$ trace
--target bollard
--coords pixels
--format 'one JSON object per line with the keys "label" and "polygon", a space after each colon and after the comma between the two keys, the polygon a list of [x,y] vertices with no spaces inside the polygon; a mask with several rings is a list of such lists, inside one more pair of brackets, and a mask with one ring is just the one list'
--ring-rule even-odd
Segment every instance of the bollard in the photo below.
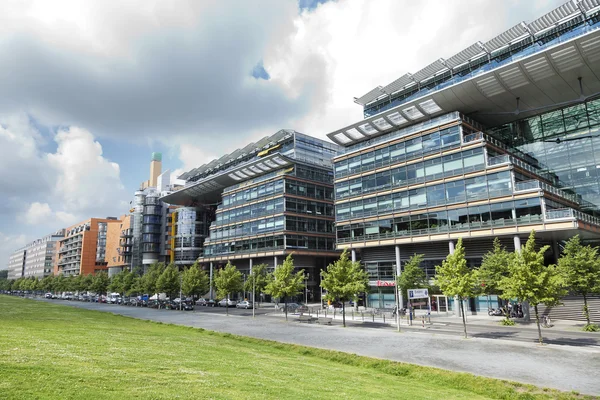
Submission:
{"label": "bollard", "polygon": [[374,323],[375,316],[374,312],[373,314],[372,312],[372,320]]}
{"label": "bollard", "polygon": [[334,320],[336,316],[336,311],[335,307],[333,311],[334,314],[333,315]]}
{"label": "bollard", "polygon": [[424,329],[425,325],[425,318],[426,317],[422,316],[422,326]]}
{"label": "bollard", "polygon": [[354,320],[354,310],[352,310],[352,320]]}
{"label": "bollard", "polygon": [[361,312],[362,316],[362,320],[364,323],[364,312]]}
{"label": "bollard", "polygon": [[385,314],[383,314],[383,322],[385,325]]}

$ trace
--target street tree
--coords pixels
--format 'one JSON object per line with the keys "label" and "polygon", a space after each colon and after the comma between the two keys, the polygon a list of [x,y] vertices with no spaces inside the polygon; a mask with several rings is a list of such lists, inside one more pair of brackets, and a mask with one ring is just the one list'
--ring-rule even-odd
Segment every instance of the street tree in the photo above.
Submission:
{"label": "street tree", "polygon": [[252,292],[253,296],[252,300],[255,304],[256,297],[255,292],[263,293],[267,283],[267,264],[260,264],[253,266],[252,271],[245,283],[244,290],[248,292]]}
{"label": "street tree", "polygon": [[214,284],[217,291],[217,295],[221,298],[227,299],[226,306],[226,313],[228,316],[228,302],[230,294],[241,291],[243,286],[241,271],[240,273],[235,266],[228,262],[226,266],[222,269],[218,270],[214,279]]}
{"label": "street tree", "polygon": [[288,316],[287,301],[290,296],[294,296],[302,292],[304,285],[305,274],[303,269],[294,274],[294,267],[292,254],[289,254],[282,265],[276,267],[272,274],[268,274],[268,281],[264,292],[274,297],[284,300],[285,317],[287,322]]}
{"label": "street tree", "polygon": [[164,263],[157,262],[157,263],[152,264],[146,273],[142,275],[142,284],[143,292],[150,294],[157,294],[157,299],[158,301],[157,283],[158,279],[162,273],[164,271],[165,267]]}
{"label": "street tree", "polygon": [[[499,286],[500,281],[509,274],[509,268],[515,257],[515,253],[507,251],[505,247],[501,245],[500,240],[496,237],[493,243],[493,249],[483,255],[482,263],[476,274],[480,294],[487,295],[495,294],[502,298],[507,298]],[[507,311],[506,318],[508,320],[510,316]]]}
{"label": "street tree", "polygon": [[467,338],[467,331],[465,314],[463,300],[475,295],[475,288],[476,284],[475,271],[470,269],[465,258],[465,250],[462,243],[462,238],[459,238],[453,254],[449,254],[443,262],[441,266],[436,266],[436,283],[444,295],[457,298],[458,302],[457,307],[460,307],[462,317],[464,333],[464,337]]}
{"label": "street tree", "polygon": [[566,242],[563,252],[558,261],[558,269],[565,280],[566,285],[571,292],[582,296],[584,301],[583,313],[587,323],[585,329],[595,329],[591,323],[588,305],[588,295],[600,292],[600,260],[598,257],[598,249],[589,245],[583,245],[578,234]]}
{"label": "street tree", "polygon": [[164,270],[159,277],[156,284],[157,291],[166,293],[168,297],[172,300],[175,293],[179,292],[180,288],[180,277],[178,268],[173,264],[169,264]]}
{"label": "street tree", "polygon": [[[424,270],[420,266],[424,256],[421,254],[414,254],[404,266],[401,274],[397,279],[397,287],[401,294],[406,294],[408,289],[419,288],[429,288],[429,284]],[[400,304],[400,309],[405,305]]]}
{"label": "street tree", "polygon": [[182,280],[182,292],[186,295],[192,297],[199,296],[206,293],[209,289],[209,278],[205,271],[201,269],[200,265],[196,261],[191,267],[187,268],[183,271]]}
{"label": "street tree", "polygon": [[508,275],[502,278],[499,283],[499,287],[507,298],[517,298],[521,301],[526,301],[534,307],[540,345],[543,341],[540,325],[538,309],[538,305],[542,303],[549,307],[560,303],[560,298],[566,294],[564,278],[561,275],[555,265],[546,266],[544,263],[544,254],[549,248],[549,246],[544,246],[537,252],[535,248],[535,232],[532,230],[525,246],[515,254],[514,261],[510,264]]}
{"label": "street tree", "polygon": [[110,284],[110,280],[106,271],[100,271],[94,275],[92,285],[92,289],[96,294],[101,295],[106,293],[109,285]]}
{"label": "street tree", "polygon": [[132,283],[130,287],[127,291],[126,293],[128,296],[135,295],[140,295],[144,293],[144,288],[143,284],[142,277],[133,273],[131,274],[132,278]]}
{"label": "street tree", "polygon": [[123,276],[122,271],[110,277],[110,283],[108,287],[108,290],[112,293],[121,293],[122,291]]}
{"label": "street tree", "polygon": [[356,302],[359,293],[367,291],[369,282],[367,273],[361,266],[359,262],[352,262],[348,257],[347,249],[344,249],[338,260],[328,266],[326,270],[321,273],[321,287],[327,291],[326,299],[334,301],[339,300],[342,304],[342,311],[343,325],[345,328],[345,302],[353,298]]}

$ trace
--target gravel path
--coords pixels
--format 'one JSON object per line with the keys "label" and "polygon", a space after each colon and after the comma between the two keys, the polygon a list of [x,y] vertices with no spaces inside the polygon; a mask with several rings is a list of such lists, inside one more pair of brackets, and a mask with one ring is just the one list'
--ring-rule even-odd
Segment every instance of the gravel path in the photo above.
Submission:
{"label": "gravel path", "polygon": [[541,346],[534,344],[495,339],[473,338],[465,340],[457,336],[442,335],[426,331],[419,332],[413,331],[398,333],[392,330],[362,327],[344,328],[340,326],[323,326],[316,324],[302,324],[292,319],[286,323],[283,319],[261,316],[254,319],[250,317],[190,312],[185,312],[105,305],[93,303],[63,302],[58,304],[109,312],[138,318],[202,328],[222,332],[340,351],[373,357],[436,367],[490,377],[510,380],[568,391],[577,391],[584,394],[600,395],[600,350],[596,347],[580,347],[549,345]]}

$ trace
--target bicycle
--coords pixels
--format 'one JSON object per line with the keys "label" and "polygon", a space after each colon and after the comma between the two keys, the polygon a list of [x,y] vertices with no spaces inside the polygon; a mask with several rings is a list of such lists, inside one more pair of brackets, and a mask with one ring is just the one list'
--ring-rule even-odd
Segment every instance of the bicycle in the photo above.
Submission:
{"label": "bicycle", "polygon": [[542,327],[547,328],[551,328],[553,326],[551,320],[549,316],[543,316]]}

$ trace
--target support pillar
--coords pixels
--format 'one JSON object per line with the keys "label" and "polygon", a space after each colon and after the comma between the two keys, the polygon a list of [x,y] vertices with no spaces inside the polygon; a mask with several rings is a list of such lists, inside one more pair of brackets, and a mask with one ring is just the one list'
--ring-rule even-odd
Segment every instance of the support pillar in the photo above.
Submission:
{"label": "support pillar", "polygon": [[355,249],[351,249],[351,260],[352,262],[356,262],[356,251]]}
{"label": "support pillar", "polygon": [[[523,317],[524,321],[529,322],[531,318],[530,317],[530,307],[529,302],[525,301],[523,301],[522,305],[523,313]],[[520,253],[521,251],[521,241],[519,236],[515,235],[513,238],[514,242],[515,252]]]}
{"label": "support pillar", "polygon": [[[461,317],[461,312],[460,303],[458,297],[459,296],[454,296],[453,300],[454,308],[453,312],[455,316],[460,317]],[[454,254],[455,250],[455,243],[452,239],[448,242],[449,246],[449,254]]]}
{"label": "support pillar", "polygon": [[274,271],[277,267],[278,263],[278,257],[276,256],[274,256]]}
{"label": "support pillar", "polygon": [[210,285],[210,299],[214,299],[213,292],[213,264],[211,261],[210,263],[209,277]]}
{"label": "support pillar", "polygon": [[[395,249],[396,273],[396,275],[398,279],[401,275],[401,257],[400,246],[396,244]],[[398,301],[399,309],[403,307],[403,293],[397,287],[398,295]]]}
{"label": "support pillar", "polygon": [[552,246],[555,259],[555,264],[558,264],[558,262],[560,254],[559,254],[560,252],[557,239],[552,241]]}

